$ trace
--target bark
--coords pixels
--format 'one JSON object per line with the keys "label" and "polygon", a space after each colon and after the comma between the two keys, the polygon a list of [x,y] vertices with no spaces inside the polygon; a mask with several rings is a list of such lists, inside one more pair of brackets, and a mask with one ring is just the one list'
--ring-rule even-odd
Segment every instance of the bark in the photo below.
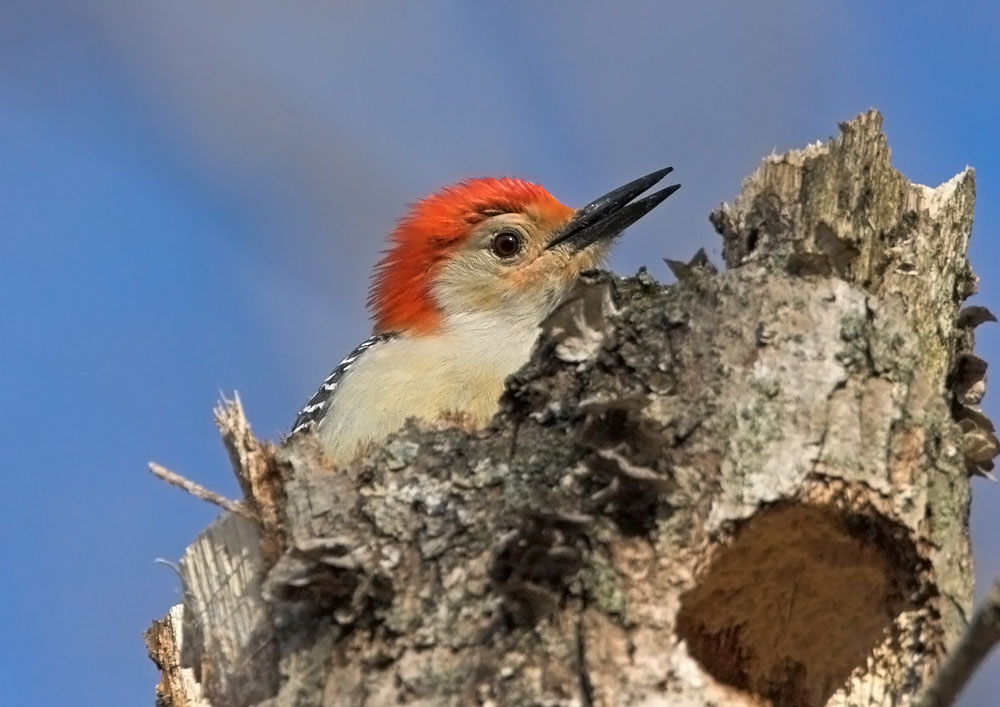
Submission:
{"label": "bark", "polygon": [[346,469],[332,469],[309,436],[276,447],[253,438],[238,401],[222,407],[218,418],[254,521],[228,513],[198,539],[181,560],[186,600],[146,634],[152,656],[164,673],[157,695],[164,705],[655,705],[686,706],[770,704],[791,707],[911,704],[971,616],[972,576],[968,529],[970,474],[987,474],[998,449],[992,426],[978,408],[986,365],[972,354],[973,328],[991,316],[982,309],[958,309],[976,287],[966,256],[976,187],[969,168],[936,189],[911,184],[892,168],[879,114],[871,111],[842,126],[836,139],[765,160],[735,201],[711,214],[723,240],[727,271],[718,274],[701,253],[688,263],[669,261],[679,281],[666,287],[644,272],[625,280],[595,273],[546,324],[531,362],[510,380],[498,415],[486,431],[465,430],[460,422],[411,425]]}

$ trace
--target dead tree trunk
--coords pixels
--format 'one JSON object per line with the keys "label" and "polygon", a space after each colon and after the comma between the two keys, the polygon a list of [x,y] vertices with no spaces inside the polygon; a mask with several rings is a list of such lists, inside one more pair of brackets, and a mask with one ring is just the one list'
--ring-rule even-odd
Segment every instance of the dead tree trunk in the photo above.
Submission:
{"label": "dead tree trunk", "polygon": [[603,705],[771,705],[794,707],[910,704],[968,622],[972,580],[968,528],[970,474],[988,472],[998,445],[978,405],[986,365],[972,354],[972,328],[989,316],[981,308],[958,309],[977,284],[966,258],[976,187],[971,169],[935,189],[911,184],[892,168],[879,114],[871,112],[843,125],[837,139],[766,159],[735,201],[711,214],[723,239],[727,271],[717,274],[702,254],[687,264],[671,262],[678,284],[664,287],[644,272],[633,278],[591,277],[549,321],[531,362],[511,379],[498,416],[487,431],[413,425],[347,469],[331,470],[308,438],[278,448],[252,438],[238,402],[220,408],[219,421],[245,493],[244,502],[201,535],[184,556],[185,602],[148,631],[149,650],[164,674],[157,693],[164,705]]}

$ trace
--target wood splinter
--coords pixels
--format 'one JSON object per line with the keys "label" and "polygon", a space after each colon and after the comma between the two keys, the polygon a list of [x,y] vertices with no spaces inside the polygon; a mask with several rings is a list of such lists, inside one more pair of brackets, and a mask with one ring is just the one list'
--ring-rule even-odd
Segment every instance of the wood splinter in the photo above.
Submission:
{"label": "wood splinter", "polygon": [[233,500],[221,495],[154,462],[149,462],[149,469],[155,476],[172,485],[183,490],[199,499],[213,504],[223,509],[240,515],[250,520],[257,521],[255,514],[249,509],[245,503]]}

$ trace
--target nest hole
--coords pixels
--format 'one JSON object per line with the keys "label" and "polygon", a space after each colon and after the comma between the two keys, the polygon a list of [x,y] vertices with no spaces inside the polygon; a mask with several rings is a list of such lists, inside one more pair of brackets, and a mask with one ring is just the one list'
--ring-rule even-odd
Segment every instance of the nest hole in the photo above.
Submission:
{"label": "nest hole", "polygon": [[914,573],[914,549],[902,533],[891,533],[869,517],[841,513],[822,507],[789,504],[773,507],[749,520],[699,577],[697,585],[682,596],[677,628],[690,653],[714,679],[771,701],[774,707],[821,707],[857,668],[864,668],[874,648],[885,640],[895,617],[907,609]]}

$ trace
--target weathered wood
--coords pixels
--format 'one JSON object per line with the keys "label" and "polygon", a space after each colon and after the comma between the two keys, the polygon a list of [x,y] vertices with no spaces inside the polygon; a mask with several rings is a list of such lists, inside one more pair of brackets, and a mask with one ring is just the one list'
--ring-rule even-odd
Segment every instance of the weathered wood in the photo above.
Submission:
{"label": "weathered wood", "polygon": [[183,605],[176,605],[170,609],[166,617],[154,623],[146,633],[146,644],[150,656],[161,672],[161,680],[156,690],[157,704],[169,707],[212,707],[204,698],[198,679],[193,669],[183,666],[181,657],[184,652]]}
{"label": "weathered wood", "polygon": [[[972,328],[990,317],[958,308],[976,284],[966,258],[975,191],[971,169],[936,189],[911,185],[892,168],[877,112],[846,123],[833,141],[765,160],[735,202],[712,215],[725,240],[728,271],[717,274],[702,254],[689,263],[670,262],[679,282],[666,288],[644,273],[625,280],[591,276],[549,321],[531,362],[511,379],[494,423],[482,432],[414,423],[347,469],[333,470],[308,436],[275,449],[254,440],[237,405],[222,409],[234,463],[262,528],[264,552],[243,518],[229,517],[243,535],[211,528],[185,556],[184,656],[163,666],[189,666],[211,705],[655,705],[687,706],[772,704],[781,707],[909,704],[957,638],[969,615],[972,577],[968,532],[969,472],[988,473],[997,447],[991,424],[977,407],[985,371],[972,354]],[[187,705],[173,687],[161,691],[167,704]]]}
{"label": "weathered wood", "polygon": [[268,658],[273,659],[273,630],[269,608],[261,596],[261,585],[265,564],[260,548],[260,533],[258,526],[239,515],[228,513],[216,521],[188,548],[180,562],[181,575],[185,591],[183,610],[185,641],[188,652],[180,654],[182,664],[193,668],[205,694],[217,705],[216,696],[226,695],[228,701],[222,704],[253,704],[269,696],[277,684],[276,673],[267,670]]}
{"label": "weathered wood", "polygon": [[154,462],[150,462],[148,466],[152,474],[158,478],[186,492],[199,499],[213,504],[229,512],[243,516],[250,520],[257,520],[256,514],[244,502],[234,501],[204,487]]}
{"label": "weathered wood", "polygon": [[232,401],[223,400],[215,409],[215,420],[245,498],[259,522],[261,533],[261,550],[268,562],[272,562],[278,550],[283,532],[281,525],[281,507],[284,502],[282,480],[274,462],[273,447],[268,443],[260,442],[254,435],[246,418],[239,395],[235,395]]}

